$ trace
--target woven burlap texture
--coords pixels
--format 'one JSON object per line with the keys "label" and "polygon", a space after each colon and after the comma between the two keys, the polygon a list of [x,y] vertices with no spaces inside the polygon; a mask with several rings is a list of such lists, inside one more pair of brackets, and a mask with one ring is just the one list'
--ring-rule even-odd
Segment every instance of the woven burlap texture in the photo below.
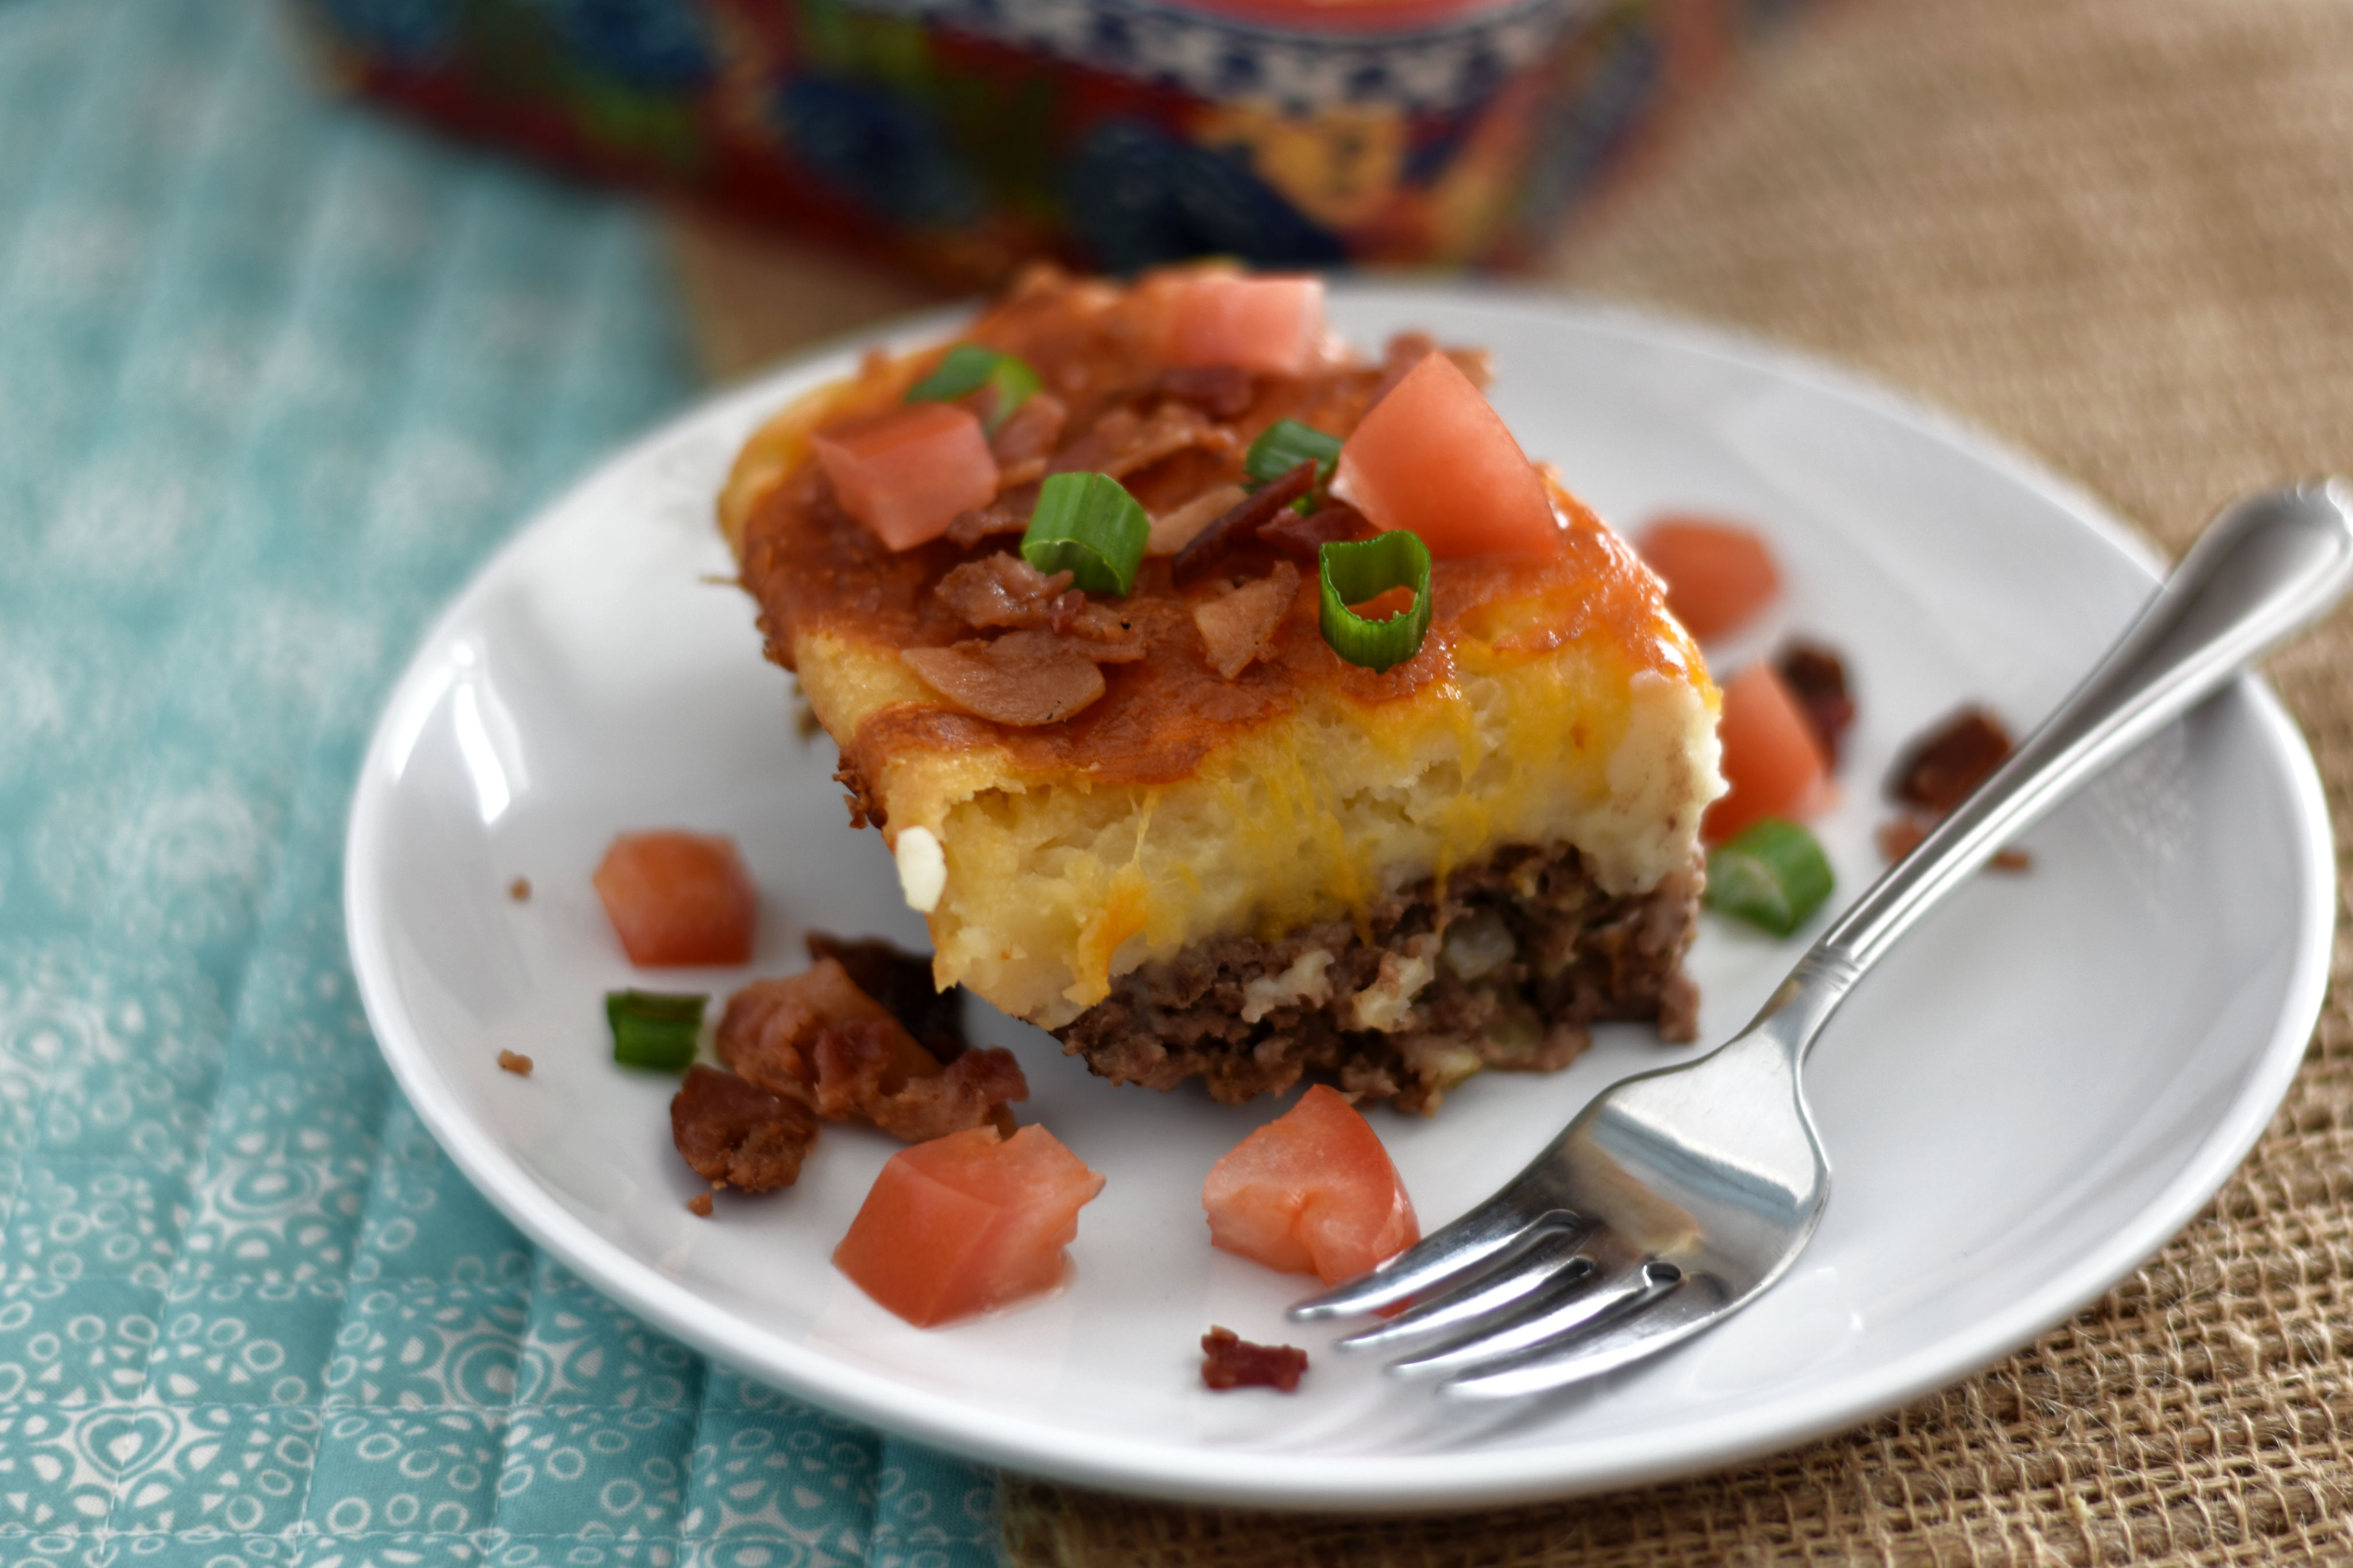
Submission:
{"label": "woven burlap texture", "polygon": [[[1572,238],[1555,272],[1563,283],[1734,324],[1822,353],[1954,409],[2073,474],[2176,552],[2230,493],[2287,477],[2353,469],[2353,10],[2333,0],[1858,0],[1814,16]],[[1024,1567],[1253,1568],[1272,1564],[1556,1565],[1813,1562],[2143,1563],[2353,1559],[2353,1028],[2345,984],[2353,949],[2340,930],[2334,990],[2310,1058],[2255,1154],[2189,1229],[2097,1306],[2000,1366],[1856,1431],[1743,1469],[1670,1486],[1477,1518],[1347,1521],[1173,1507],[1007,1479],[1008,1555]],[[2272,667],[2317,754],[2342,837],[2353,781],[2353,616],[2342,615]]]}

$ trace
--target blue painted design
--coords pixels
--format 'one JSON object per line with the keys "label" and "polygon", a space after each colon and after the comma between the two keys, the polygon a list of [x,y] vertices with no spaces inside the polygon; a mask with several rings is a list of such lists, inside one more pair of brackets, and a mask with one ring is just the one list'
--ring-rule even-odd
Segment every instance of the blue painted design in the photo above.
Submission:
{"label": "blue painted design", "polygon": [[778,114],[794,153],[842,196],[892,221],[918,226],[947,227],[978,221],[988,205],[985,189],[962,164],[923,110],[889,89],[828,79],[806,78],[789,83],[778,97]]}
{"label": "blue painted design", "polygon": [[670,0],[533,0],[567,47],[591,68],[629,86],[651,91],[691,92],[705,85],[714,74],[716,62],[702,9]]}
{"label": "blue painted design", "polygon": [[1339,238],[1302,214],[1249,167],[1246,158],[1193,145],[1142,121],[1112,120],[1096,126],[1074,152],[1063,185],[1072,225],[1097,261],[1108,270],[1124,271],[1202,255],[1227,255],[1274,267],[1335,266],[1345,258]]}

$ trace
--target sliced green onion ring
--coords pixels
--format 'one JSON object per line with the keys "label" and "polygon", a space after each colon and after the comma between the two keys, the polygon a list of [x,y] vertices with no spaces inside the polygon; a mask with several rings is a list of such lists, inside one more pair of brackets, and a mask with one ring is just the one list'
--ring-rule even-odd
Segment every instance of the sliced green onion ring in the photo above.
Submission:
{"label": "sliced green onion ring", "polygon": [[708,998],[704,995],[643,992],[632,989],[606,994],[606,1012],[614,1040],[613,1059],[623,1065],[672,1072],[683,1071],[694,1059],[699,1033]]}
{"label": "sliced green onion ring", "polygon": [[1820,843],[1806,827],[1786,819],[1766,817],[1708,855],[1704,902],[1719,911],[1748,921],[1776,935],[1788,936],[1820,908],[1834,887],[1833,874]]}
{"label": "sliced green onion ring", "polygon": [[1071,571],[1075,586],[1089,593],[1124,596],[1130,591],[1151,531],[1148,514],[1114,478],[1096,472],[1066,472],[1047,478],[1019,549],[1024,560],[1043,574]]}
{"label": "sliced green onion ring", "polygon": [[1268,426],[1252,443],[1245,456],[1244,470],[1253,484],[1262,485],[1281,477],[1304,460],[1317,464],[1316,480],[1319,485],[1329,479],[1343,446],[1341,439],[1295,421],[1283,418]]}
{"label": "sliced green onion ring", "polygon": [[989,410],[983,427],[992,435],[1042,386],[1037,373],[1018,357],[972,343],[954,345],[934,370],[907,392],[904,402],[951,401],[986,387],[993,393]]}
{"label": "sliced green onion ring", "polygon": [[[1394,530],[1365,541],[1326,542],[1320,547],[1321,629],[1324,641],[1345,661],[1379,673],[1412,658],[1421,647],[1431,620],[1431,558],[1423,542],[1410,531]],[[1415,595],[1412,606],[1382,619],[1367,619],[1350,609],[1398,586],[1410,588]]]}

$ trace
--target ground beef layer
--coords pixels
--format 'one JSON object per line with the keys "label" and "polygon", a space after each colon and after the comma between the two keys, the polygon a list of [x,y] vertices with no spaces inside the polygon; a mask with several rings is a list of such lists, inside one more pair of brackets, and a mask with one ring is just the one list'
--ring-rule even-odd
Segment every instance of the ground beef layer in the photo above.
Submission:
{"label": "ground beef layer", "polygon": [[1374,907],[1363,927],[1344,921],[1302,929],[1271,942],[1234,936],[1202,942],[1116,979],[1110,996],[1054,1033],[1100,1077],[1166,1090],[1198,1076],[1214,1098],[1229,1104],[1286,1089],[1312,1071],[1369,1100],[1392,1099],[1400,1109],[1432,1111],[1449,1089],[1481,1069],[1556,1071],[1586,1049],[1595,1020],[1651,1020],[1670,1042],[1695,1037],[1697,991],[1681,966],[1694,932],[1703,877],[1700,857],[1646,893],[1620,897],[1603,891],[1573,846],[1503,847],[1482,866],[1419,885]]}

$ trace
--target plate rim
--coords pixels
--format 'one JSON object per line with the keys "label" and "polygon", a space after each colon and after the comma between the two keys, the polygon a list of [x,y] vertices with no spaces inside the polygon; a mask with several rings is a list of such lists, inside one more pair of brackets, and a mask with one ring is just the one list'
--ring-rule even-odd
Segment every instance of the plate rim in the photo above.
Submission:
{"label": "plate rim", "polygon": [[[933,309],[832,337],[777,365],[718,388],[621,447],[534,510],[444,602],[385,695],[361,762],[343,837],[343,913],[355,980],[376,1046],[419,1119],[478,1191],[524,1234],[585,1279],[702,1353],[840,1413],[972,1459],[1102,1489],[1195,1503],[1400,1513],[1547,1500],[1705,1473],[1848,1428],[1970,1375],[2081,1311],[2179,1233],[2237,1169],[2275,1115],[2302,1062],[2325,999],[2335,924],[2333,836],[2316,763],[2291,717],[2259,675],[2241,678],[2267,758],[2284,771],[2306,913],[2271,1030],[2243,1089],[2177,1177],[2108,1240],[2003,1313],[1902,1358],[1722,1423],[1702,1441],[1620,1436],[1584,1444],[1393,1457],[1301,1455],[1153,1444],[1003,1414],[984,1418],[874,1373],[808,1354],[761,1330],[748,1345],[718,1331],[743,1320],[713,1312],[695,1291],[632,1257],[573,1215],[466,1112],[397,998],[380,908],[363,899],[393,783],[385,762],[426,669],[480,588],[590,492],[701,426],[742,415],[744,405],[786,397],[831,361],[875,342],[920,339],[969,315],[970,302]],[[1845,400],[1931,435],[2055,504],[2155,584],[2161,557],[2089,491],[2002,440],[1903,393],[1789,347],[1656,310],[1529,288],[1376,279],[1333,281],[1341,299],[1425,298],[1503,317],[1528,311],[1751,368]]]}

